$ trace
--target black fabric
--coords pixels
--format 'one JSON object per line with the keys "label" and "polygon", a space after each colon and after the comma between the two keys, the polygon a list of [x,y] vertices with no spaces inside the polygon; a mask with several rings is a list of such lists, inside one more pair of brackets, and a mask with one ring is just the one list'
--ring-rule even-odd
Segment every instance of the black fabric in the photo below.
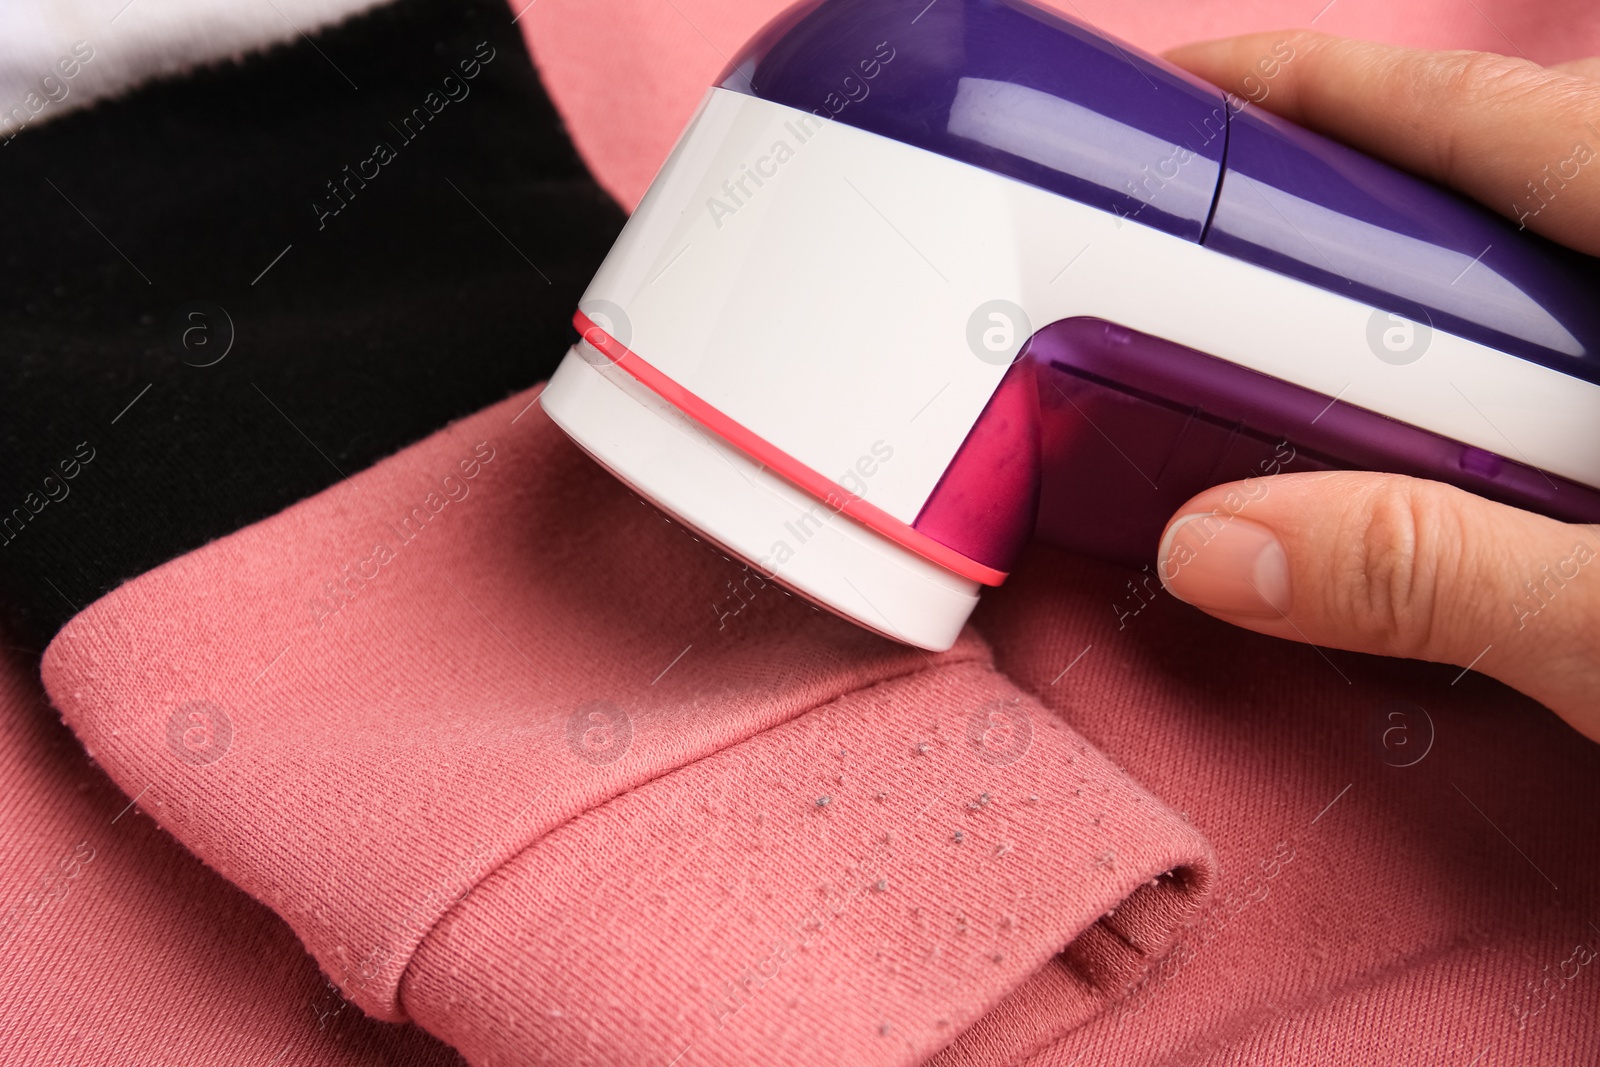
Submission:
{"label": "black fabric", "polygon": [[449,422],[547,377],[571,340],[570,313],[625,219],[580,162],[500,0],[403,0],[292,45],[153,86],[21,133],[0,150],[0,602],[9,643],[40,649],[74,612],[129,578],[314,493]]}

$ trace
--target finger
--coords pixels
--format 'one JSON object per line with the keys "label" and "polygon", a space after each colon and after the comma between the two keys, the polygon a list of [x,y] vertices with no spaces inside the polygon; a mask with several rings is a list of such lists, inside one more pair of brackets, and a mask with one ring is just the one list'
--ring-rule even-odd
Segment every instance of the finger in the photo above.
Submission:
{"label": "finger", "polygon": [[1600,83],[1571,72],[1543,68],[1523,59],[1478,52],[1428,52],[1339,38],[1310,31],[1284,31],[1184,46],[1166,54],[1171,61],[1273,112],[1412,171],[1455,188],[1540,233],[1591,254],[1600,254]]}
{"label": "finger", "polygon": [[1551,65],[1550,69],[1600,82],[1600,57],[1588,57]]}
{"label": "finger", "polygon": [[1600,740],[1600,538],[1594,527],[1570,525],[1494,503],[1446,485],[1394,475],[1330,472],[1286,474],[1218,487],[1192,499],[1166,529],[1159,554],[1160,577],[1173,595],[1227,621],[1258,632],[1346,650],[1450,663],[1487,673],[1543,702],[1591,738]]}

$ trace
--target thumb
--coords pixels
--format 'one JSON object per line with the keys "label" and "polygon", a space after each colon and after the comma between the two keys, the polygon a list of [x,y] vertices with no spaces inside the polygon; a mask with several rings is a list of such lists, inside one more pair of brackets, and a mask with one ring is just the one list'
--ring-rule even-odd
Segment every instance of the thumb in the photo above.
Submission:
{"label": "thumb", "polygon": [[1166,527],[1159,551],[1159,573],[1169,592],[1219,618],[1259,633],[1354,651],[1445,662],[1487,673],[1544,703],[1591,739],[1600,740],[1600,538],[1595,527],[1567,524],[1492,502],[1443,484],[1395,475],[1349,472],[1289,473],[1219,487],[1193,498]]}

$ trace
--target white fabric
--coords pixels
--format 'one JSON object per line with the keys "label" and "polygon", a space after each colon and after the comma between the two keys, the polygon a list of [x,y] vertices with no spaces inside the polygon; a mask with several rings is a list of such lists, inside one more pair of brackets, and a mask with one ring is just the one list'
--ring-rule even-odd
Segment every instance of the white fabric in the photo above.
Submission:
{"label": "white fabric", "polygon": [[[31,127],[155,78],[291,41],[385,2],[379,0],[0,0],[0,144],[19,133],[25,121]],[[353,91],[337,68],[338,56],[329,55],[328,76],[342,91]],[[76,73],[68,78],[60,65],[65,58],[68,71],[76,60]]]}

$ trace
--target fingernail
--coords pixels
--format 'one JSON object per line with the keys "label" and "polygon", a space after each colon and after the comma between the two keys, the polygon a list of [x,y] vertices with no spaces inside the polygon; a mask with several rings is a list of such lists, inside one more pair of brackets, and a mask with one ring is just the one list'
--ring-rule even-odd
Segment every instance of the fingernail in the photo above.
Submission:
{"label": "fingernail", "polygon": [[1284,548],[1270,529],[1256,522],[1224,513],[1198,513],[1180,517],[1165,534],[1158,553],[1158,571],[1165,587],[1175,596],[1198,607],[1218,613],[1271,617],[1287,613],[1292,604],[1288,564]]}

